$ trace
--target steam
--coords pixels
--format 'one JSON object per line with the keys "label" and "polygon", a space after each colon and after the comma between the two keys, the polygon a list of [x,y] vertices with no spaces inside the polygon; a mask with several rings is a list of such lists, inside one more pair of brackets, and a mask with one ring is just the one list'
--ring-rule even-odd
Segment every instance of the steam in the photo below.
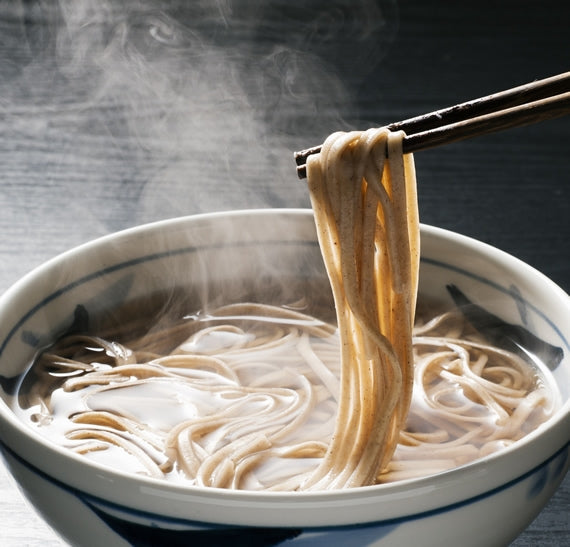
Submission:
{"label": "steam", "polygon": [[[109,144],[100,160],[101,176],[124,182],[98,190],[132,198],[133,208],[126,212],[125,225],[203,211],[237,208],[309,206],[306,188],[296,180],[291,152],[320,142],[332,131],[351,128],[354,112],[351,107],[352,90],[347,82],[357,85],[388,51],[397,26],[396,0],[327,1],[315,0],[302,6],[295,2],[237,1],[230,0],[179,2],[100,0],[56,0],[35,3],[28,8],[26,33],[30,62],[11,84],[13,101],[22,100],[16,89],[26,89],[28,101],[40,105],[34,118],[35,130],[50,139],[55,131],[62,140],[61,159],[52,174],[55,178],[65,172],[66,158],[98,153],[94,139],[104,139]],[[43,86],[51,75],[51,97],[34,97],[33,83],[40,71]],[[32,23],[48,19],[50,25],[43,28]]]}

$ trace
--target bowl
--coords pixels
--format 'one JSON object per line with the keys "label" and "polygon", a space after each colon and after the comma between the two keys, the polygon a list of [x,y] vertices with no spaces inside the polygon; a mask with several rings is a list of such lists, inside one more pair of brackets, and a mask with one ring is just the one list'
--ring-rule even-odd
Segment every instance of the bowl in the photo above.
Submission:
{"label": "bowl", "polygon": [[221,298],[240,299],[259,289],[276,300],[295,298],[301,287],[314,286],[329,289],[310,210],[267,209],[198,215],[148,224],[104,237],[64,253],[28,274],[0,298],[0,442],[7,465],[23,492],[49,524],[72,545],[300,545],[495,545],[507,545],[534,519],[563,480],[569,464],[570,412],[570,297],[539,272],[506,253],[461,235],[429,226],[421,226],[420,296],[448,300],[446,285],[453,284],[485,303],[487,309],[509,322],[521,325],[542,339],[563,349],[564,356],[551,372],[561,394],[561,407],[545,424],[502,451],[457,468],[431,476],[387,484],[335,491],[271,493],[193,487],[113,470],[50,443],[15,415],[12,404],[17,383],[40,347],[50,343],[75,322],[78,308],[94,316],[151,293],[183,287],[199,299]]}

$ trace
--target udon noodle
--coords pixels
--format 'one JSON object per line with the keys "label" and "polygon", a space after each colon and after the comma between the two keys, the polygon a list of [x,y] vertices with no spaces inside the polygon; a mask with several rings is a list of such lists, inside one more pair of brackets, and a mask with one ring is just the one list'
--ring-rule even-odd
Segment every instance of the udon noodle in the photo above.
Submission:
{"label": "udon noodle", "polygon": [[237,303],[195,312],[173,324],[149,330],[126,324],[118,333],[70,334],[40,354],[20,390],[21,411],[50,439],[93,460],[136,473],[208,487],[280,491],[336,489],[400,480],[451,469],[506,446],[536,428],[554,410],[551,390],[538,370],[513,353],[491,346],[465,322],[457,311],[419,313],[415,320],[419,254],[419,233],[413,161],[401,153],[402,134],[376,130],[330,136],[319,157],[308,160],[308,176],[319,241],[335,301],[336,325],[304,312],[302,306]]}

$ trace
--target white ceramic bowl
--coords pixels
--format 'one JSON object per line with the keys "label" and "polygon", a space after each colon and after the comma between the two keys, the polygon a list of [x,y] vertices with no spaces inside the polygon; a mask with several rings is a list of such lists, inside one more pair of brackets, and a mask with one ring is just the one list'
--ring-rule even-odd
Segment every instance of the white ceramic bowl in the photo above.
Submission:
{"label": "white ceramic bowl", "polygon": [[533,520],[562,481],[569,464],[570,391],[570,297],[540,273],[516,259],[485,244],[437,228],[422,226],[421,294],[447,299],[445,284],[453,283],[508,322],[523,324],[535,334],[563,349],[564,359],[552,372],[563,398],[563,406],[547,424],[500,453],[439,475],[391,484],[322,493],[257,493],[195,488],[126,474],[100,466],[51,444],[15,416],[10,405],[15,384],[37,350],[70,326],[78,305],[94,314],[152,290],[190,284],[238,291],[236,281],[249,280],[249,286],[272,286],[274,279],[295,277],[326,283],[310,210],[258,210],[195,216],[156,223],[113,234],[70,251],[41,266],[12,287],[0,298],[0,439],[6,463],[28,497],[55,530],[73,545],[278,545],[438,545],[507,545]]}

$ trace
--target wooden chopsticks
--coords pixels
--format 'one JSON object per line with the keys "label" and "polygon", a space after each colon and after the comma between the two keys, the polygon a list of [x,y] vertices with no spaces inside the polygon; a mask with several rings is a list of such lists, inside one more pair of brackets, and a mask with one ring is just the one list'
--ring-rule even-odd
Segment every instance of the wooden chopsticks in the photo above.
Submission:
{"label": "wooden chopsticks", "polygon": [[[403,143],[403,153],[410,153],[510,128],[519,127],[570,114],[570,71],[552,77],[525,84],[517,87],[425,114],[387,125],[387,128],[393,131],[403,130],[406,134]],[[299,178],[306,178],[306,161],[309,156],[320,152],[321,145],[294,153]]]}

